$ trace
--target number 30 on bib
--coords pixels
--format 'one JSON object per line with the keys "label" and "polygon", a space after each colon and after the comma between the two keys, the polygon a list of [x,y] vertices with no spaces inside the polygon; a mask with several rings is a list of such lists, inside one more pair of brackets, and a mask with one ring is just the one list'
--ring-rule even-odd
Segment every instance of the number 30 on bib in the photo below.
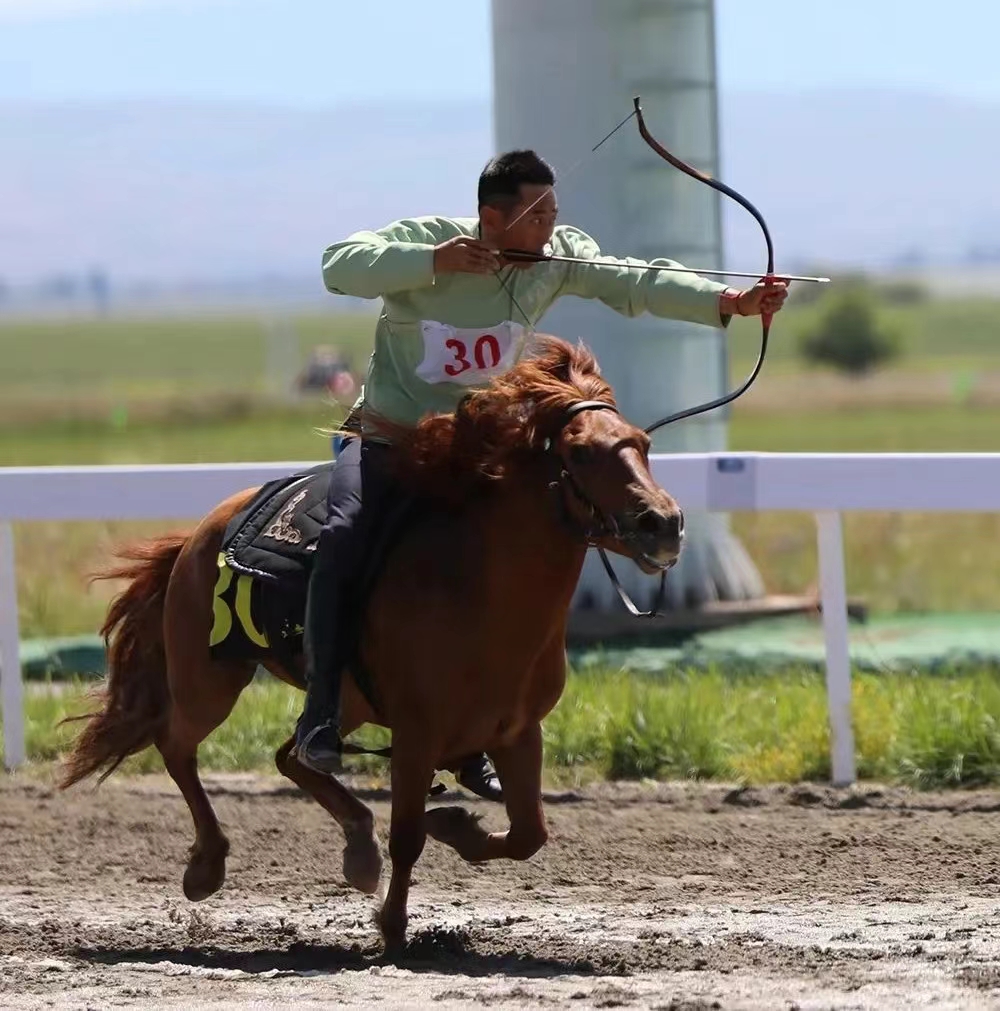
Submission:
{"label": "number 30 on bib", "polygon": [[424,357],[416,372],[418,377],[429,383],[453,382],[463,385],[482,385],[492,377],[507,371],[515,364],[526,341],[525,328],[509,320],[488,328],[459,328],[433,321],[422,321],[420,325],[424,344]]}

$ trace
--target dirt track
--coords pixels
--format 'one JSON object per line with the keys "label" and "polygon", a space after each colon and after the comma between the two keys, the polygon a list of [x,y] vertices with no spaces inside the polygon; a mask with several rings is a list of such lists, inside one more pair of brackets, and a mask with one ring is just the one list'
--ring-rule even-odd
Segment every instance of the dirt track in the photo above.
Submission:
{"label": "dirt track", "polygon": [[[1000,793],[925,795],[893,790],[844,792],[814,787],[735,792],[719,786],[607,786],[549,797],[550,844],[528,864],[471,866],[430,841],[415,874],[408,957],[394,966],[379,959],[372,900],[345,889],[340,874],[340,836],[320,809],[276,777],[212,776],[212,796],[233,844],[227,884],[218,895],[196,906],[183,899],[179,882],[190,839],[188,815],[172,783],[160,777],[111,780],[94,793],[88,786],[61,795],[37,774],[0,778],[0,1007],[147,1007],[222,1008],[315,1006],[611,1008],[1000,1008],[1000,876]],[[502,825],[499,808],[477,803],[490,825]],[[381,828],[386,824],[387,804],[372,795]]]}

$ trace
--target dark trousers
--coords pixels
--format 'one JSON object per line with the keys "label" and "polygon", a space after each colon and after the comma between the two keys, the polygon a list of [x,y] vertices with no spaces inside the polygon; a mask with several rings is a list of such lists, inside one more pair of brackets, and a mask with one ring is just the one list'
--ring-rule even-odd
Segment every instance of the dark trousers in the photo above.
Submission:
{"label": "dark trousers", "polygon": [[390,446],[353,437],[344,442],[333,468],[328,493],[328,517],[319,537],[307,591],[303,641],[307,695],[300,728],[301,737],[314,727],[329,721],[339,728],[341,675],[352,654],[360,616],[353,607],[370,545],[374,545],[384,519],[400,496],[388,468]]}

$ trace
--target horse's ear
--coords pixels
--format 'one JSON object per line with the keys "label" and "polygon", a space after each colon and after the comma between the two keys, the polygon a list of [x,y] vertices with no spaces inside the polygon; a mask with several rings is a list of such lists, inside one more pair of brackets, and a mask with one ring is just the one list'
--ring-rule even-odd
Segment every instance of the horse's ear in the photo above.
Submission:
{"label": "horse's ear", "polygon": [[574,356],[579,367],[584,371],[596,376],[601,376],[600,364],[591,349],[587,346],[582,337],[578,338],[574,351]]}

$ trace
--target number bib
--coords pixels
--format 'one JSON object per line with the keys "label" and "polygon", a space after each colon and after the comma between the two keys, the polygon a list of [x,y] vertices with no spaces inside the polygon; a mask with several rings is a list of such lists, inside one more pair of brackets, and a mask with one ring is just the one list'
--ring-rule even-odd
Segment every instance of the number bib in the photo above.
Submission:
{"label": "number bib", "polygon": [[510,320],[486,328],[459,328],[438,322],[425,320],[420,323],[424,346],[424,357],[416,372],[418,377],[428,383],[450,382],[465,385],[483,384],[491,378],[507,371],[515,364],[527,341],[527,333],[524,327]]}

